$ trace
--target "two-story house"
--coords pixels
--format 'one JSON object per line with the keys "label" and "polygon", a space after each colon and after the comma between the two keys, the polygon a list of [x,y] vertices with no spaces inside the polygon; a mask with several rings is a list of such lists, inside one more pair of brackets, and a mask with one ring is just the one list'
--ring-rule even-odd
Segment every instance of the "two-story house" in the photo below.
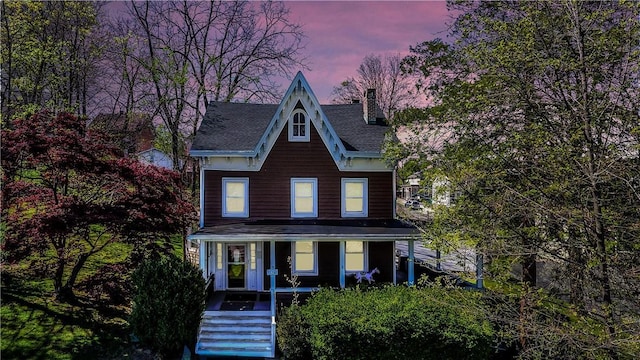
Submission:
{"label": "two-story house", "polygon": [[[377,282],[395,283],[398,278],[413,280],[413,273],[397,276],[394,241],[414,241],[417,233],[414,228],[395,219],[396,189],[394,169],[385,162],[381,153],[385,136],[393,136],[375,101],[375,90],[368,90],[362,102],[340,105],[320,105],[302,73],[298,73],[279,104],[220,103],[210,102],[189,154],[200,161],[200,229],[189,237],[200,244],[200,267],[205,276],[213,281],[214,294],[221,299],[218,305],[209,305],[202,322],[196,353],[206,356],[274,356],[276,308],[280,298],[294,291],[309,292],[320,287],[343,288],[356,282],[354,275],[379,270],[372,278]],[[294,287],[288,279],[297,274],[299,284]],[[233,303],[234,298],[242,307],[225,307],[225,303]]]}

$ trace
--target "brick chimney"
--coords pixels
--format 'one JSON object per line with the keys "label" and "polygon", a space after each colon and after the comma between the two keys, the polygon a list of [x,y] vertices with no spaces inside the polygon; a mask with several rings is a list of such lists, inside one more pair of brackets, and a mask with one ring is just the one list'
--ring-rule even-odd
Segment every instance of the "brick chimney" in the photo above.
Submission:
{"label": "brick chimney", "polygon": [[377,114],[376,93],[376,89],[366,89],[364,96],[364,108],[363,106],[364,114],[364,118],[367,123],[371,125],[377,123]]}

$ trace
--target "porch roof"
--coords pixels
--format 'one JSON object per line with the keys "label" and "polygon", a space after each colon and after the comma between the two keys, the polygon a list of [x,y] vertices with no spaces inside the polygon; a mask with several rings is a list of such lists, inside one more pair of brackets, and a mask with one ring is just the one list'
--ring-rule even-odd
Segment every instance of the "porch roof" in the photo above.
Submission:
{"label": "porch roof", "polygon": [[376,220],[350,221],[338,220],[334,221],[312,220],[281,221],[267,220],[251,221],[230,223],[202,228],[188,237],[193,240],[224,241],[254,240],[259,241],[267,241],[271,240],[282,241],[311,240],[350,240],[354,239],[372,241],[387,241],[392,240],[396,241],[418,239],[420,235],[418,229],[411,225],[398,220]]}

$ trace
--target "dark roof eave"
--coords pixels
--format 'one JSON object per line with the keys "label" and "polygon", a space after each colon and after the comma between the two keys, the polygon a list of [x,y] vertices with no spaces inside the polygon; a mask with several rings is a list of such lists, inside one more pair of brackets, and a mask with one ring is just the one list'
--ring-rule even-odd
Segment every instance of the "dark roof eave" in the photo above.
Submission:
{"label": "dark roof eave", "polygon": [[211,156],[234,157],[239,157],[254,156],[258,153],[254,150],[236,150],[232,151],[226,150],[190,150],[189,152],[190,156],[195,157],[207,157]]}
{"label": "dark roof eave", "polygon": [[[195,157],[207,157],[211,156],[232,157],[239,157],[256,156],[258,151],[252,150],[236,150],[232,151],[226,150],[190,150],[189,152],[190,156]],[[382,158],[382,154],[380,152],[372,151],[347,151],[346,154],[347,157],[358,158]]]}
{"label": "dark roof eave", "polygon": [[201,233],[197,232],[188,236],[189,240],[225,241],[225,242],[234,241],[272,241],[270,240],[283,241],[326,240],[355,240],[378,241],[396,241],[419,240],[420,233],[404,234],[356,234],[352,233],[338,234],[323,234],[319,233],[299,234],[220,234]]}

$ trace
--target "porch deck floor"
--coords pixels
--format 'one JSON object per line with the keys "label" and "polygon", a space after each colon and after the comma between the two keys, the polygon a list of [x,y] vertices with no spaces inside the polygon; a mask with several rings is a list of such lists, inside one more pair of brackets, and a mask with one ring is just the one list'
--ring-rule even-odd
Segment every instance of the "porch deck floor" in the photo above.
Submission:
{"label": "porch deck floor", "polygon": [[217,291],[211,294],[207,300],[206,303],[205,311],[270,311],[270,297],[269,293],[253,292]]}

